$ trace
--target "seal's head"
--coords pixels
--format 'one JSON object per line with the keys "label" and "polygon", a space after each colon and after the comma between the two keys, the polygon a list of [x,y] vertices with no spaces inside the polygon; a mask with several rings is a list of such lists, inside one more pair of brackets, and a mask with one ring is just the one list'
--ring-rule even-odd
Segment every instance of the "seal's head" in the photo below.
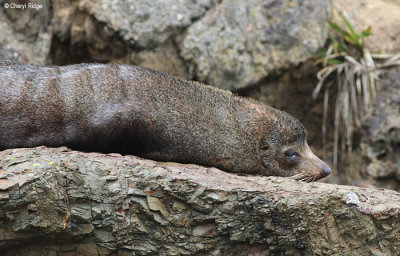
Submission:
{"label": "seal's head", "polygon": [[290,176],[295,179],[310,182],[320,179],[327,176],[332,172],[329,166],[317,157],[311,150],[308,145],[306,140],[307,136],[304,126],[297,120],[285,112],[270,108],[268,112],[274,115],[274,118],[269,117],[264,129],[266,130],[260,141],[259,149],[260,159],[267,175],[286,176]]}

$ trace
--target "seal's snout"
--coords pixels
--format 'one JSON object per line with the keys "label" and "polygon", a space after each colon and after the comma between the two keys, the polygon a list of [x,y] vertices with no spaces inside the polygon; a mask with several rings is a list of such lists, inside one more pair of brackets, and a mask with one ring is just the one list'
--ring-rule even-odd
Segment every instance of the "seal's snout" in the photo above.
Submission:
{"label": "seal's snout", "polygon": [[303,160],[303,164],[302,168],[307,177],[312,177],[311,181],[313,181],[318,180],[327,176],[331,174],[332,171],[330,167],[323,161],[316,156],[306,144],[305,152],[304,150],[303,156],[304,154]]}
{"label": "seal's snout", "polygon": [[330,167],[323,161],[317,157],[316,157],[318,160],[318,166],[317,164],[319,171],[319,176],[318,180],[319,179],[323,178],[331,174],[331,172],[332,172]]}
{"label": "seal's snout", "polygon": [[322,168],[321,177],[321,178],[325,177],[331,174],[331,170],[329,166],[325,164],[326,165]]}

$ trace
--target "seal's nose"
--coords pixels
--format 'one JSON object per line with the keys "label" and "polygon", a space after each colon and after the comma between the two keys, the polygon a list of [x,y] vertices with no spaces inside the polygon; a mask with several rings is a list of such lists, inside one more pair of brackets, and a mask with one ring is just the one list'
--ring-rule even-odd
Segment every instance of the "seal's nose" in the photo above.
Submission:
{"label": "seal's nose", "polygon": [[320,176],[325,177],[331,174],[331,170],[329,166],[325,164],[325,165],[322,169],[322,175]]}

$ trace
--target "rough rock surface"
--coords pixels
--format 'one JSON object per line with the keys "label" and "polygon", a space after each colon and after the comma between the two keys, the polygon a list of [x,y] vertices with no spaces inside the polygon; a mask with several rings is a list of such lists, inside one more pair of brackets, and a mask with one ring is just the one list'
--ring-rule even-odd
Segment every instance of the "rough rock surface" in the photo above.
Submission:
{"label": "rough rock surface", "polygon": [[190,63],[190,72],[198,79],[207,83],[226,89],[236,90],[256,83],[261,79],[274,72],[295,65],[312,57],[320,47],[322,47],[327,37],[327,31],[326,21],[330,16],[330,2],[325,0],[303,1],[292,1],[288,0],[278,1],[273,0],[265,1],[253,0],[247,1],[233,0],[231,1],[224,1],[202,18],[189,27],[186,35],[183,40],[182,53],[183,58]]}
{"label": "rough rock surface", "polygon": [[366,169],[366,173],[370,176],[376,179],[380,179],[391,178],[395,175],[400,182],[400,68],[396,68],[384,76],[378,93],[376,105],[371,114],[364,122],[364,134],[361,145],[363,156],[370,160]]}
{"label": "rough rock surface", "polygon": [[23,10],[23,15],[21,15],[21,9],[9,7],[5,9],[5,4],[10,4],[6,2],[17,4],[20,2],[18,1],[0,1],[0,56],[20,62],[27,63],[48,64],[48,57],[50,52],[52,36],[52,33],[50,25],[51,13],[48,6],[49,6],[50,0],[39,0],[34,2],[43,7],[44,8],[38,9],[31,8]]}
{"label": "rough rock surface", "polygon": [[60,65],[81,62],[114,62],[141,65],[191,79],[196,79],[222,88],[234,90],[254,84],[271,73],[297,64],[311,57],[323,44],[327,35],[327,26],[325,21],[329,16],[330,0],[279,1],[271,0],[232,1],[206,0],[161,1],[135,0],[94,1],[90,0],[40,0],[41,9],[10,9],[0,8],[0,56],[28,63]]}
{"label": "rough rock surface", "polygon": [[195,1],[191,0],[171,1],[128,0],[124,1],[115,0],[113,1],[103,0],[99,1],[89,0],[80,0],[79,9],[87,12],[95,17],[98,21],[103,22],[111,29],[118,32],[121,37],[126,41],[134,45],[143,48],[148,48],[165,42],[169,38],[188,26],[195,20],[204,15],[206,11],[214,6],[217,0],[201,0]]}
{"label": "rough rock surface", "polygon": [[[332,3],[333,7],[339,12],[344,12],[351,22],[357,32],[361,31],[369,26],[371,26],[372,35],[366,40],[365,45],[370,51],[375,52],[396,53],[400,52],[400,5],[400,1],[396,0],[354,0],[350,1],[346,0],[333,0]],[[336,22],[343,23],[343,21],[339,18]]]}
{"label": "rough rock surface", "polygon": [[64,148],[52,149],[42,148],[8,150],[0,152],[0,250],[3,255],[155,255],[365,255],[397,255],[400,249],[398,238],[400,234],[400,194],[387,190],[365,189],[347,186],[338,186],[321,183],[305,183],[277,177],[240,176],[223,172],[218,169],[172,163],[160,163],[131,156],[109,155],[69,151]]}

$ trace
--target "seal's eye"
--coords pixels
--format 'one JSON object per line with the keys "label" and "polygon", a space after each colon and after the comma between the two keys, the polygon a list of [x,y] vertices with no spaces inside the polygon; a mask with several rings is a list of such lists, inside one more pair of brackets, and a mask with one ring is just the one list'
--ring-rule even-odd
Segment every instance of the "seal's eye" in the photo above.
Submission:
{"label": "seal's eye", "polygon": [[298,162],[300,156],[299,155],[296,151],[295,151],[290,150],[285,152],[285,159],[290,163],[294,163]]}

